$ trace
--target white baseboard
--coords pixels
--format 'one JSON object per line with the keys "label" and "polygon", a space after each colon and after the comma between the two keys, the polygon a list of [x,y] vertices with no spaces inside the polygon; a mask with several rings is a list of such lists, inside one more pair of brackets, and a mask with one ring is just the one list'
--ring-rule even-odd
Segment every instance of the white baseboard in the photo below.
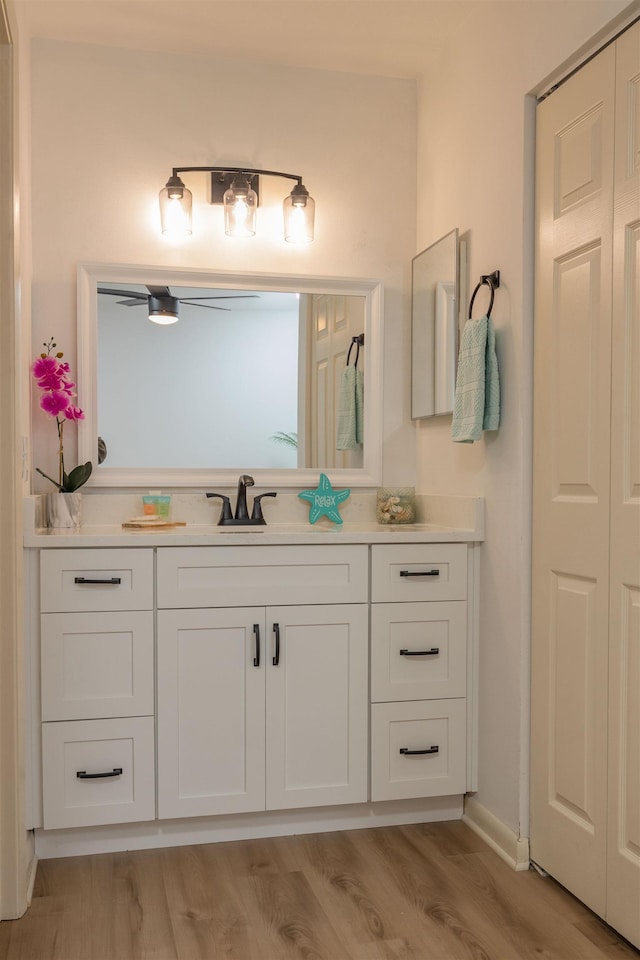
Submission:
{"label": "white baseboard", "polygon": [[33,891],[35,882],[38,863],[38,857],[34,854],[31,859],[28,870],[27,879],[27,903],[30,907],[32,901]]}
{"label": "white baseboard", "polygon": [[54,830],[35,829],[36,854],[42,859],[141,849],[291,835],[460,819],[463,811],[463,798],[459,796],[415,799],[327,807],[196,818]]}
{"label": "white baseboard", "polygon": [[462,820],[478,835],[510,866],[516,871],[528,870],[530,865],[529,844],[529,838],[520,837],[473,797],[467,796],[465,800],[465,807]]}

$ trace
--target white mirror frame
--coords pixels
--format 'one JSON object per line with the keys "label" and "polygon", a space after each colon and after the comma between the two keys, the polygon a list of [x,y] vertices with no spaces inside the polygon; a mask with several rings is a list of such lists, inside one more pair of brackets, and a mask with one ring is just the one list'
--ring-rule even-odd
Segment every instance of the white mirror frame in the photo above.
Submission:
{"label": "white mirror frame", "polygon": [[258,486],[291,487],[315,486],[322,468],[260,469],[246,463],[237,469],[215,468],[199,469],[113,468],[97,464],[98,419],[97,414],[97,286],[103,283],[123,283],[217,287],[224,289],[240,289],[361,296],[365,297],[365,341],[366,371],[365,378],[363,468],[327,468],[333,482],[339,486],[376,487],[382,482],[382,383],[383,287],[380,280],[325,277],[286,276],[273,274],[221,273],[188,268],[96,263],[82,263],[78,267],[78,376],[85,419],[78,422],[78,462],[92,461],[94,468],[87,487],[190,487],[233,486],[237,483],[238,471],[251,473]]}

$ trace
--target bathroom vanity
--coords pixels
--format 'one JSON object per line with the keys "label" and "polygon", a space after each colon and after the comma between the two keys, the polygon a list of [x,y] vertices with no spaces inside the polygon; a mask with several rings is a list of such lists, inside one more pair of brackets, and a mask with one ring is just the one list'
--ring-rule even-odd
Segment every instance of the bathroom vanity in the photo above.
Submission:
{"label": "bathroom vanity", "polygon": [[28,587],[31,815],[39,857],[459,817],[465,792],[475,789],[478,577],[483,503],[459,498],[434,498],[442,507],[455,500],[460,526],[433,523],[388,527],[369,522],[317,528],[301,524],[276,524],[258,531],[229,531],[197,523],[169,530],[124,530],[120,525],[88,526],[76,532],[27,530],[25,540]]}

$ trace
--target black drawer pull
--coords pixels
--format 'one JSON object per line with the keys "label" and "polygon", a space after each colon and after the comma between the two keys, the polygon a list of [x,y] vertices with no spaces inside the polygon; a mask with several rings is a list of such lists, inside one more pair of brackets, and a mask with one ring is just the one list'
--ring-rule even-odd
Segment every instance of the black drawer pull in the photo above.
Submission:
{"label": "black drawer pull", "polygon": [[74,583],[81,585],[86,584],[118,585],[122,582],[120,577],[114,577],[101,579],[97,579],[80,577],[74,577]]}
{"label": "black drawer pull", "polygon": [[78,779],[84,780],[93,779],[101,779],[113,777],[121,775],[123,772],[123,768],[113,768],[113,770],[106,772],[89,774],[84,771],[78,771],[76,775]]}
{"label": "black drawer pull", "polygon": [[259,624],[253,624],[253,631],[255,638],[255,655],[253,659],[253,663],[254,667],[260,667],[260,629]]}
{"label": "black drawer pull", "polygon": [[400,570],[400,577],[421,577],[428,576],[432,577],[440,575],[440,570],[436,568],[426,571],[416,571]]}
{"label": "black drawer pull", "polygon": [[407,748],[400,748],[399,753],[406,756],[436,754],[439,752],[439,747],[436,745],[423,750],[411,750]]}
{"label": "black drawer pull", "polygon": [[402,656],[430,656],[439,654],[439,648],[435,647],[428,650],[411,651],[407,649],[400,649],[399,654]]}
{"label": "black drawer pull", "polygon": [[273,623],[273,630],[275,637],[275,654],[271,661],[274,666],[279,666],[280,658],[280,629],[278,623]]}

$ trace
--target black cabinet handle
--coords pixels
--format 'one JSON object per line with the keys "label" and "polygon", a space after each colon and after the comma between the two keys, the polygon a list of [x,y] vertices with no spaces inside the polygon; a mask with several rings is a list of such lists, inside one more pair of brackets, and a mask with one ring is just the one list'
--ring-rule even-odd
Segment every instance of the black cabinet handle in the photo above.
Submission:
{"label": "black cabinet handle", "polygon": [[400,649],[399,654],[402,656],[430,656],[439,654],[439,648],[436,647],[426,650],[411,651],[407,649]]}
{"label": "black cabinet handle", "polygon": [[436,576],[440,576],[440,570],[436,568],[426,571],[416,571],[400,570],[400,577],[413,577]]}
{"label": "black cabinet handle", "polygon": [[436,745],[423,750],[413,750],[406,748],[400,748],[399,753],[406,756],[436,754],[439,752],[439,747]]}
{"label": "black cabinet handle", "polygon": [[255,655],[253,659],[253,663],[254,667],[260,667],[260,629],[259,624],[253,624],[253,631],[255,638]]}
{"label": "black cabinet handle", "polygon": [[273,623],[273,630],[275,637],[275,654],[272,660],[273,666],[278,666],[280,659],[280,629],[278,623]]}
{"label": "black cabinet handle", "polygon": [[118,585],[122,582],[120,577],[114,577],[101,579],[97,579],[80,577],[74,577],[74,584],[95,584]]}
{"label": "black cabinet handle", "polygon": [[76,775],[78,779],[84,780],[93,779],[100,779],[113,777],[121,775],[123,772],[123,768],[113,768],[113,770],[105,772],[89,774],[84,771],[78,771]]}

